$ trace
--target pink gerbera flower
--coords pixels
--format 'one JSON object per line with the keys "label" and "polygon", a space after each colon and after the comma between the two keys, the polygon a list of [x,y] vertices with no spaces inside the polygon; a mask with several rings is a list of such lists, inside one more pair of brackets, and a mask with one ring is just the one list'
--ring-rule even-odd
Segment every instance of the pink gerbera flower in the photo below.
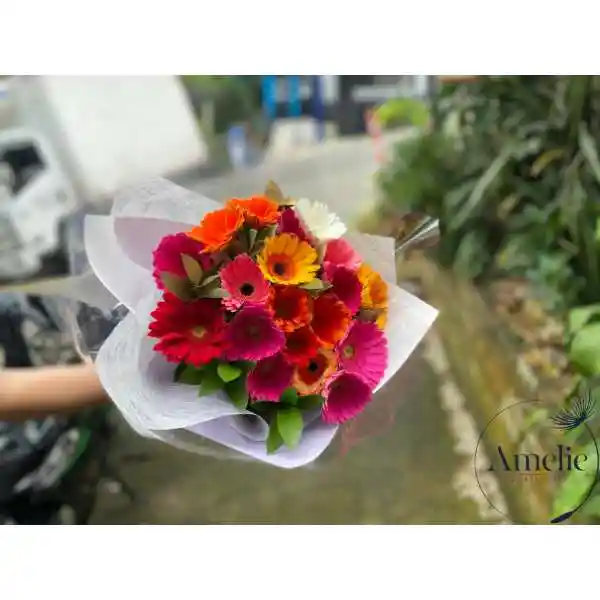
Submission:
{"label": "pink gerbera flower", "polygon": [[345,372],[361,376],[373,390],[382,378],[387,367],[388,359],[388,353],[387,338],[374,322],[355,321],[344,339],[338,346],[338,354],[340,363]]}
{"label": "pink gerbera flower", "polygon": [[324,257],[324,262],[325,264],[329,263],[336,266],[342,266],[354,271],[358,269],[362,261],[361,257],[358,254],[353,248],[348,241],[342,238],[337,238],[339,239],[330,240],[327,244]]}
{"label": "pink gerbera flower", "polygon": [[251,397],[255,400],[277,402],[286,388],[290,386],[294,369],[285,359],[281,353],[265,359],[258,362],[249,374],[247,380],[247,389]]}
{"label": "pink gerbera flower", "polygon": [[325,387],[324,394],[326,399],[323,407],[322,418],[324,422],[332,424],[340,424],[358,415],[372,399],[372,392],[367,383],[359,376],[342,371],[340,371],[328,380]]}
{"label": "pink gerbera flower", "polygon": [[184,233],[179,233],[172,235],[168,235],[162,238],[157,247],[153,253],[153,275],[158,288],[164,290],[164,285],[160,277],[161,273],[166,272],[181,277],[187,277],[181,257],[183,253],[197,260],[204,270],[210,269],[212,265],[212,255],[203,252],[203,244],[192,239]]}
{"label": "pink gerbera flower", "polygon": [[330,267],[327,277],[328,281],[332,284],[332,290],[335,295],[345,304],[353,315],[360,308],[362,287],[360,282],[355,272],[345,267]]}
{"label": "pink gerbera flower", "polygon": [[274,355],[280,351],[285,344],[285,335],[275,324],[270,313],[261,306],[246,305],[234,316],[227,329],[227,336],[230,349],[228,353],[229,360],[241,360],[258,361]]}
{"label": "pink gerbera flower", "polygon": [[278,228],[278,234],[287,233],[296,235],[299,239],[310,243],[309,238],[295,212],[292,208],[287,208],[282,211]]}
{"label": "pink gerbera flower", "polygon": [[220,276],[223,288],[231,295],[222,302],[228,310],[235,311],[246,304],[264,304],[268,300],[270,289],[268,284],[264,278],[260,269],[256,263],[246,254],[240,254],[220,271]]}

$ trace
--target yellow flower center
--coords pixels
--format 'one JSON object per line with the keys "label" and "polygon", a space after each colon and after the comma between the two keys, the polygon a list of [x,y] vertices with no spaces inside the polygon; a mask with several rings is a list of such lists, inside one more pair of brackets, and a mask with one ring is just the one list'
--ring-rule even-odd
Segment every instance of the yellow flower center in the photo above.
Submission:
{"label": "yellow flower center", "polygon": [[207,329],[201,326],[198,326],[193,328],[191,332],[193,336],[199,339],[201,339],[207,333]]}

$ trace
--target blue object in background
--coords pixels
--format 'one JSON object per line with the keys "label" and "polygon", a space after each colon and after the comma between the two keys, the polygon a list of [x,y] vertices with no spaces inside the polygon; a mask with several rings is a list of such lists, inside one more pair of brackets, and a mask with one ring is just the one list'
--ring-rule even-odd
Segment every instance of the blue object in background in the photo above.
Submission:
{"label": "blue object in background", "polygon": [[312,77],[312,93],[313,115],[317,124],[317,136],[319,141],[322,142],[325,138],[325,108],[323,94],[323,88],[321,76],[317,75]]}
{"label": "blue object in background", "polygon": [[248,163],[248,144],[245,127],[242,125],[235,125],[230,128],[227,135],[227,148],[231,165],[235,168],[244,168]]}
{"label": "blue object in background", "polygon": [[300,76],[295,75],[293,76],[287,76],[287,90],[288,112],[288,117],[300,117],[302,113],[300,86]]}
{"label": "blue object in background", "polygon": [[272,120],[276,118],[277,108],[277,76],[275,75],[262,76],[262,99],[263,109],[265,116],[268,120]]}

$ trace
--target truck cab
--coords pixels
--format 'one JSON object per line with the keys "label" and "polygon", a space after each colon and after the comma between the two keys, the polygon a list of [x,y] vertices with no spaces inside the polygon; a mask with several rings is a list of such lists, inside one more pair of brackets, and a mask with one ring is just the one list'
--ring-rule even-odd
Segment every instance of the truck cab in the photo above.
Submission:
{"label": "truck cab", "polygon": [[77,199],[68,179],[64,175],[50,145],[39,134],[23,129],[0,130],[0,280],[16,280],[28,278],[39,273],[46,259],[61,252],[61,234],[65,220],[77,207]]}

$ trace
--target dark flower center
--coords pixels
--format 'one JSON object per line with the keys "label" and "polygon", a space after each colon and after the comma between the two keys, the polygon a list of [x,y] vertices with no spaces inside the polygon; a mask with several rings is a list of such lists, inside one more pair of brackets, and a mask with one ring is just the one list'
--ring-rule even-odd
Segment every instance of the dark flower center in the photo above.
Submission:
{"label": "dark flower center", "polygon": [[311,373],[315,373],[320,370],[320,366],[316,361],[312,360],[308,363],[307,370]]}
{"label": "dark flower center", "polygon": [[285,275],[286,271],[286,267],[284,263],[276,262],[273,266],[273,270],[276,275],[281,276]]}
{"label": "dark flower center", "polygon": [[342,353],[345,358],[351,358],[354,356],[355,350],[354,352],[354,347],[350,345],[349,345],[344,348]]}
{"label": "dark flower center", "polygon": [[254,287],[252,284],[246,283],[240,287],[240,293],[244,296],[248,296],[252,295],[254,291]]}
{"label": "dark flower center", "polygon": [[261,330],[259,326],[255,325],[250,325],[247,330],[247,332],[248,336],[252,339],[256,339],[260,338],[260,336]]}

